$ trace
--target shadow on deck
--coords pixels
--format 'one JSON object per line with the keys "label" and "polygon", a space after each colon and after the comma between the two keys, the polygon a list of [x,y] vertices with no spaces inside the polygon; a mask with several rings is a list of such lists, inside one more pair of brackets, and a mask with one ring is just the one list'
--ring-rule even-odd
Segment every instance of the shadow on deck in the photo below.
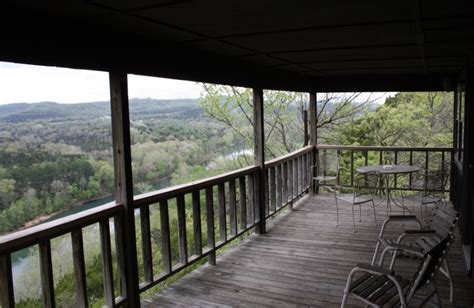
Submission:
{"label": "shadow on deck", "polygon": [[[143,307],[180,305],[213,306],[297,306],[335,307],[340,305],[346,280],[350,270],[359,262],[370,263],[381,223],[385,217],[383,205],[379,207],[377,213],[379,226],[375,227],[372,215],[368,214],[367,206],[363,207],[361,222],[356,222],[356,233],[352,233],[352,218],[350,203],[340,202],[340,220],[337,228],[334,200],[330,195],[321,194],[312,198],[307,196],[298,202],[291,213],[282,214],[268,223],[268,232],[264,235],[252,235],[237,246],[218,257],[216,266],[205,265],[191,273],[176,283],[142,302]],[[455,305],[449,303],[449,288],[445,277],[439,274],[437,280],[441,292],[443,304],[447,307],[466,306],[472,307],[474,303],[474,284],[466,275],[462,261],[461,246],[458,238],[448,254],[455,286]],[[399,273],[410,278],[414,267],[414,262],[400,261],[396,268],[404,268]],[[348,306],[363,306],[361,302],[350,300]]]}

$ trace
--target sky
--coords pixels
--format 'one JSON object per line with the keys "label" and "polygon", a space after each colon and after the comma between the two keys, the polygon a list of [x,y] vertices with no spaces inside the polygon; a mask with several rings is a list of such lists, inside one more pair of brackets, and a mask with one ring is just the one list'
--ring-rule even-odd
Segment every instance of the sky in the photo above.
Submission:
{"label": "sky", "polygon": [[[53,67],[0,62],[0,105],[4,104],[24,102],[30,103],[48,101],[66,104],[99,101],[106,101],[110,100],[108,73],[104,72]],[[150,98],[163,99],[198,98],[203,90],[197,82],[132,75],[128,75],[129,98]],[[374,96],[380,98],[379,102],[383,103],[385,97],[394,93],[381,93]]]}

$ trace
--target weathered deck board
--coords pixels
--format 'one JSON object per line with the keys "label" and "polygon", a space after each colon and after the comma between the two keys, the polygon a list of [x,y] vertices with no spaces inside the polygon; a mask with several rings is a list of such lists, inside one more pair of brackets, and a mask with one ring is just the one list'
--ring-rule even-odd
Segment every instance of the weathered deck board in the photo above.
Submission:
{"label": "weathered deck board", "polygon": [[[385,217],[385,209],[383,205],[377,208],[379,226],[374,226],[372,216],[368,214],[367,207],[363,207],[361,222],[356,221],[356,233],[352,233],[352,217],[350,204],[340,202],[339,228],[336,224],[334,199],[329,195],[320,194],[311,198],[307,196],[297,204],[292,212],[281,215],[268,223],[268,232],[264,235],[252,235],[237,246],[218,257],[216,266],[205,265],[174,284],[142,302],[144,307],[165,306],[249,306],[256,307],[295,306],[336,307],[340,305],[345,284],[349,271],[359,262],[370,263],[381,223]],[[447,281],[441,274],[437,279],[442,296],[443,304],[447,307],[474,305],[474,283],[464,275],[460,244],[458,239],[450,251],[449,258],[455,285],[455,305],[450,304],[448,299],[449,289]],[[416,265],[412,262],[400,261],[399,265],[404,269],[397,272],[410,278]],[[348,306],[364,306],[358,301],[350,300]],[[396,229],[391,234],[397,234]]]}

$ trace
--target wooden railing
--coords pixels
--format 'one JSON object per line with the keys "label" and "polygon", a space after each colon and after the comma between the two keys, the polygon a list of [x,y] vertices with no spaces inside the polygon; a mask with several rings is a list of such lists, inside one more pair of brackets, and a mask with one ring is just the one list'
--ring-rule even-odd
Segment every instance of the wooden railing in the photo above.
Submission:
{"label": "wooden railing", "polygon": [[313,160],[314,148],[310,145],[299,150],[269,161],[265,162],[265,212],[267,218],[272,216],[287,205],[291,209],[294,201],[307,193],[310,187],[312,175],[310,173]]}
{"label": "wooden railing", "polygon": [[[104,290],[108,303],[122,302],[126,299],[122,297],[113,298],[112,267],[112,255],[110,231],[110,218],[114,218],[116,228],[120,228],[120,215],[123,205],[113,202],[69,216],[0,237],[0,307],[15,307],[11,262],[11,253],[30,246],[39,245],[40,273],[42,292],[43,307],[55,307],[55,299],[51,250],[51,239],[69,233],[71,237],[74,273],[76,289],[76,299],[78,307],[87,307],[86,271],[84,257],[84,246],[82,234],[82,228],[99,222],[100,229],[102,264],[102,274],[104,278]],[[121,245],[119,240],[116,245]]]}
{"label": "wooden railing", "polygon": [[[257,166],[251,166],[217,176],[140,195],[134,198],[134,206],[140,215],[134,218],[138,223],[137,240],[141,241],[142,270],[143,274],[137,292],[143,292],[203,258],[207,257],[210,264],[216,264],[216,251],[253,228],[260,222],[257,194],[265,192],[265,219],[268,219],[287,206],[291,208],[292,204],[306,192],[310,184],[309,166],[311,166],[314,148],[309,146],[265,163],[265,190],[259,189],[258,176],[262,170]],[[14,307],[15,303],[12,274],[11,253],[21,249],[39,245],[40,259],[40,272],[43,306],[55,307],[55,299],[50,240],[64,234],[70,234],[72,243],[74,272],[76,291],[76,306],[87,308],[88,304],[82,228],[99,223],[103,282],[105,303],[108,307],[119,306],[127,302],[125,274],[122,242],[119,232],[126,232],[121,217],[125,207],[120,204],[110,203],[82,212],[0,237],[0,307]],[[121,291],[118,297],[114,288],[110,224],[110,218],[114,218],[115,243],[118,263],[118,277]],[[159,252],[153,251],[151,218],[155,213],[155,204],[158,208],[160,240]],[[171,240],[178,235],[177,252],[173,253]],[[170,213],[176,215],[177,227],[177,234],[173,234],[172,224],[174,220]],[[158,269],[154,266],[154,258],[160,255],[162,268]],[[187,226],[187,222],[192,222],[192,228]],[[192,244],[187,240],[192,236]]]}
{"label": "wooden railing", "polygon": [[[363,166],[381,164],[399,164],[416,165],[427,171],[432,170],[442,170],[447,169],[447,174],[451,174],[452,148],[442,147],[389,147],[367,146],[353,146],[331,145],[317,145],[317,152],[328,152],[332,151],[340,157],[341,172],[339,181],[339,185],[345,187],[352,187],[354,183],[354,176],[357,168]],[[395,176],[393,183],[393,189],[413,190],[411,186],[413,176],[411,173],[408,178],[409,183],[408,187],[399,187]],[[451,180],[446,178],[448,185],[444,192],[449,192]]]}

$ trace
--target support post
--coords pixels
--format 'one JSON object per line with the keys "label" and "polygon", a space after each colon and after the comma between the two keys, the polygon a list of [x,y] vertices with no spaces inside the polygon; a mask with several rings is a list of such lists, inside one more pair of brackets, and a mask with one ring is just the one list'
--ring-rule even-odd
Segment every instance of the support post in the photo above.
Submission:
{"label": "support post", "polygon": [[[317,147],[316,149],[317,143],[317,126],[318,122],[317,107],[317,94],[314,92],[310,93],[309,108],[309,123],[310,145],[313,146],[313,150],[311,153],[313,165],[316,165],[317,160],[316,159]],[[318,188],[314,182],[313,178],[316,176],[317,172],[315,168],[311,168],[312,175],[310,173],[311,181],[312,193],[318,193]]]}
{"label": "support post", "polygon": [[133,200],[133,187],[131,157],[130,133],[128,90],[127,73],[114,71],[109,74],[110,80],[111,102],[112,129],[113,149],[116,195],[116,202],[123,204],[123,211],[121,217],[122,232],[118,232],[121,236],[121,242],[123,255],[118,257],[121,261],[119,265],[121,275],[125,275],[125,288],[121,288],[126,291],[128,307],[139,307],[140,303],[137,258],[136,235]]}
{"label": "support post", "polygon": [[259,170],[257,174],[256,197],[259,216],[259,222],[256,228],[256,234],[264,234],[266,229],[265,226],[265,201],[264,192],[265,190],[263,185],[265,185],[264,178],[265,167],[264,140],[264,118],[263,95],[263,89],[259,88],[253,88],[253,105],[254,147],[254,151],[255,165],[259,167]]}
{"label": "support post", "polygon": [[458,105],[458,86],[457,83],[453,95],[453,142],[451,154],[450,159],[451,164],[450,169],[450,192],[449,196],[450,200],[454,203],[454,207],[458,210],[459,203],[455,201],[455,193],[457,190],[456,185],[458,185],[455,180],[456,173],[454,171],[456,167],[455,162],[455,153],[457,152],[458,128],[457,117],[458,113],[457,109]]}
{"label": "support post", "polygon": [[304,133],[304,145],[302,146],[307,146],[309,142],[308,122],[308,110],[303,110],[303,115]]}

